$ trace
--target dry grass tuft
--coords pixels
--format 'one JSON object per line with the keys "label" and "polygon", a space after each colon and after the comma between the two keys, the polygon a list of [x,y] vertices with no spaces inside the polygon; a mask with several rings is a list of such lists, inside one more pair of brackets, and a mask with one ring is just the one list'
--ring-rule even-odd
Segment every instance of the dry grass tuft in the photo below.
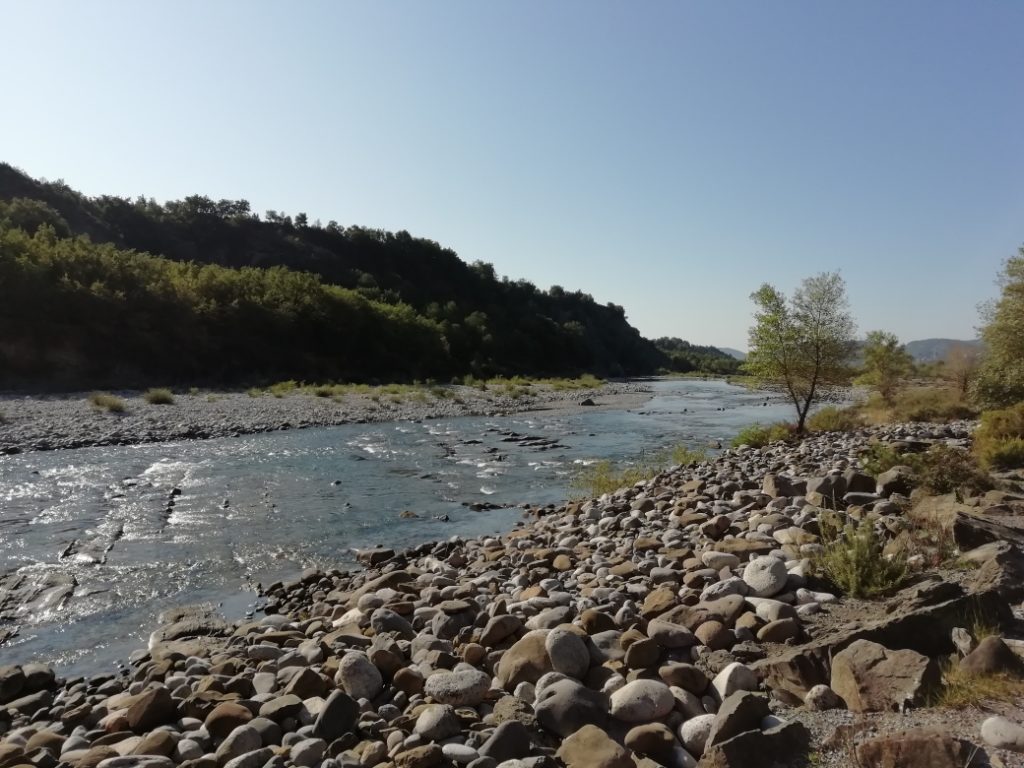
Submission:
{"label": "dry grass tuft", "polygon": [[127,409],[126,403],[120,398],[112,394],[101,392],[94,392],[89,395],[89,401],[94,407],[105,410],[112,413],[124,413]]}
{"label": "dry grass tuft", "polygon": [[972,675],[962,670],[956,661],[946,663],[942,672],[943,683],[941,688],[936,694],[933,702],[934,706],[962,709],[972,707],[981,707],[1001,703],[1014,703],[1024,697],[1024,679],[1009,675]]}

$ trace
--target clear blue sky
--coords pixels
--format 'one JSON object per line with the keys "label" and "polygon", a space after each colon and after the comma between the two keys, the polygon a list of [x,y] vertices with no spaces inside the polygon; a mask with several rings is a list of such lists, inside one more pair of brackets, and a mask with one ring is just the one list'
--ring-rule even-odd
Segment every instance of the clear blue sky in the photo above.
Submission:
{"label": "clear blue sky", "polygon": [[0,157],[37,177],[60,178],[88,194],[144,194],[163,200],[195,193],[250,200],[256,211],[270,208],[343,223],[406,230],[453,247],[465,261],[489,260],[501,275],[590,292],[598,301],[620,303],[643,334],[744,348],[752,309],[748,295],[765,280],[788,292],[809,274],[841,269],[860,330],[889,329],[905,340],[933,336],[972,337],[978,322],[977,304],[995,295],[997,270],[1024,240],[1024,2],[600,2],[593,0],[373,2],[64,2],[0,0],[4,94],[0,116]]}

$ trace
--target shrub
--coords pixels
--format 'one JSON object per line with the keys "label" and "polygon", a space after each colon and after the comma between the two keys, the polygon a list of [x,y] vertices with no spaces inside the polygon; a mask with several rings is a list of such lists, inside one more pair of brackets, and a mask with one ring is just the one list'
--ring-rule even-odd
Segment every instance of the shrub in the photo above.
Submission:
{"label": "shrub", "polygon": [[885,542],[875,533],[872,523],[866,522],[856,528],[851,521],[841,528],[838,519],[834,516],[821,518],[821,539],[824,550],[814,561],[818,571],[847,595],[856,598],[869,598],[890,592],[901,584],[907,573],[906,560],[898,553],[889,558],[883,552]]}
{"label": "shrub", "polygon": [[831,406],[827,406],[813,413],[807,420],[807,427],[810,431],[823,432],[843,432],[853,430],[860,426],[860,420],[852,409],[842,409]]}
{"label": "shrub", "polygon": [[100,392],[95,392],[89,395],[89,401],[94,407],[114,413],[122,413],[126,411],[127,407],[124,401],[120,398],[112,394]]}
{"label": "shrub", "polygon": [[904,457],[889,445],[884,443],[872,443],[861,455],[861,464],[865,472],[871,475],[876,476],[898,465],[904,464]]}
{"label": "shrub", "polygon": [[172,404],[176,401],[173,394],[170,389],[162,388],[151,388],[144,393],[143,397],[147,403],[155,405],[161,405]]}
{"label": "shrub", "polygon": [[1012,438],[990,448],[985,457],[986,464],[994,469],[1014,469],[1024,467],[1024,438]]}
{"label": "shrub", "polygon": [[924,454],[908,457],[907,463],[915,470],[919,486],[932,493],[941,494],[964,491],[971,495],[977,495],[992,488],[992,482],[988,475],[980,469],[974,457],[967,451],[943,445],[935,445]]}
{"label": "shrub", "polygon": [[313,393],[316,397],[325,398],[332,397],[335,393],[335,387],[328,385],[314,386]]}
{"label": "shrub", "polygon": [[776,441],[789,439],[792,435],[792,427],[784,423],[777,423],[766,426],[756,423],[745,428],[739,432],[732,442],[732,447],[738,447],[742,445],[746,445],[756,448],[762,447]]}
{"label": "shrub", "polygon": [[1004,469],[1024,467],[1024,402],[1006,409],[982,412],[980,425],[974,434],[974,452],[984,467],[992,469]]}

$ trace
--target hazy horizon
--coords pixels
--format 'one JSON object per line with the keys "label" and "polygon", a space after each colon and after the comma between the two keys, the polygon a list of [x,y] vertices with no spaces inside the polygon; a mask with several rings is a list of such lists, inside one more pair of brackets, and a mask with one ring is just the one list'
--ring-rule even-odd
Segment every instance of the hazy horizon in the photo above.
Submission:
{"label": "hazy horizon", "polygon": [[248,199],[255,211],[306,212],[310,219],[409,231],[454,249],[464,261],[491,261],[499,275],[591,293],[597,301],[619,303],[642,334],[746,350],[752,291],[767,281],[789,294],[804,276],[840,270],[860,332],[888,329],[905,341],[926,338],[975,339],[979,303],[996,296],[999,266],[1024,242],[1024,142],[1020,77],[1024,54],[1017,42],[1024,6],[912,2],[855,6],[651,3],[641,9],[603,2],[506,7],[457,1],[429,5],[312,2],[295,9],[273,4],[0,3],[12,30],[2,60],[32,74],[9,81],[8,108],[18,114],[0,123],[1,158],[35,177],[59,178],[86,194],[146,195],[162,201],[192,194]]}

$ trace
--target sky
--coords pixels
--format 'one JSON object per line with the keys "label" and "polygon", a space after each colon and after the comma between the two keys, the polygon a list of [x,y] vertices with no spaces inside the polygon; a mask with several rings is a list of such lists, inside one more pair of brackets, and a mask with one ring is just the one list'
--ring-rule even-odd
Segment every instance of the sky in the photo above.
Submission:
{"label": "sky", "polygon": [[412,232],[452,248],[466,261],[490,261],[501,275],[588,292],[600,303],[615,302],[643,334],[746,349],[753,308],[749,295],[766,281],[789,294],[805,277],[839,270],[860,330],[889,330],[905,341],[929,337],[973,338],[979,323],[978,304],[996,296],[1000,266],[1024,241],[1024,2],[930,0],[891,2],[606,2],[599,0],[293,2],[0,0],[4,96],[0,108],[0,158],[39,178],[62,179],[81,192],[175,199],[191,194],[248,199],[256,211],[305,212],[313,219]]}

